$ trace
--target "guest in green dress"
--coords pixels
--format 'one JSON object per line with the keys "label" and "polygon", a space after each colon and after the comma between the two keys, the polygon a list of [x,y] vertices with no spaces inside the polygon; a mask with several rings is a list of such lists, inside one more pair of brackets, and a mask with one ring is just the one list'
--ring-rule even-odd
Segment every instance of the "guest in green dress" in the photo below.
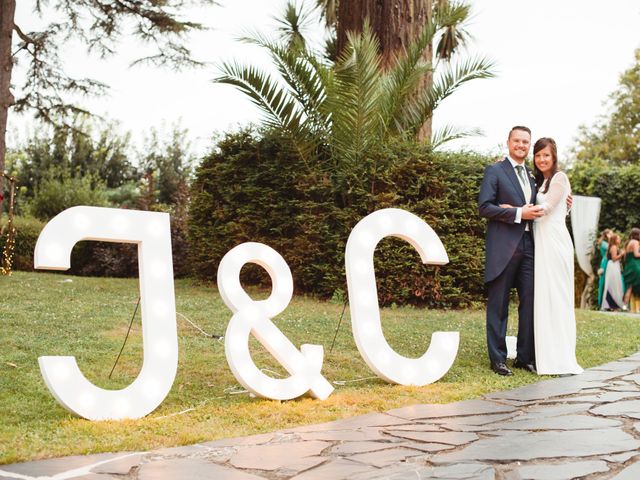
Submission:
{"label": "guest in green dress", "polygon": [[625,247],[625,264],[623,273],[626,287],[627,288],[624,299],[625,305],[630,304],[630,310],[636,314],[640,311],[640,228],[633,228],[630,233],[629,238]]}
{"label": "guest in green dress", "polygon": [[607,252],[609,247],[609,239],[611,235],[612,231],[609,229],[604,229],[598,241],[598,245],[601,258],[600,266],[598,272],[599,277],[598,290],[598,308],[600,308],[602,304],[602,298],[604,289],[605,279],[605,274],[608,260],[607,256]]}

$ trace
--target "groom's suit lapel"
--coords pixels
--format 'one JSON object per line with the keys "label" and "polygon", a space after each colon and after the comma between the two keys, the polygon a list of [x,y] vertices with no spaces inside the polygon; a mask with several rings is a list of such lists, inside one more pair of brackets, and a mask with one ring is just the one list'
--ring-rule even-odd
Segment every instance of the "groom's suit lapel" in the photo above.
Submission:
{"label": "groom's suit lapel", "polygon": [[509,160],[507,158],[501,163],[502,167],[505,172],[507,176],[511,181],[513,185],[523,204],[526,204],[527,202],[524,195],[522,187],[518,179],[517,179],[515,171]]}

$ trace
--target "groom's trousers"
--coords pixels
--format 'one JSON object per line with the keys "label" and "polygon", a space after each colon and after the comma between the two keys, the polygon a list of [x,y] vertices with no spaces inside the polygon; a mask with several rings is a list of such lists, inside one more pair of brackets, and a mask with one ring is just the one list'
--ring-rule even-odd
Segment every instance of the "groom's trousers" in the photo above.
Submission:
{"label": "groom's trousers", "polygon": [[506,362],[507,350],[505,337],[507,329],[509,302],[511,288],[516,287],[519,299],[518,315],[519,313],[517,344],[517,357],[519,361],[528,364],[535,364],[535,351],[533,317],[534,295],[534,248],[532,232],[524,232],[523,236],[510,261],[503,272],[493,280],[487,283],[487,294],[488,292],[486,327],[489,358],[491,362]]}

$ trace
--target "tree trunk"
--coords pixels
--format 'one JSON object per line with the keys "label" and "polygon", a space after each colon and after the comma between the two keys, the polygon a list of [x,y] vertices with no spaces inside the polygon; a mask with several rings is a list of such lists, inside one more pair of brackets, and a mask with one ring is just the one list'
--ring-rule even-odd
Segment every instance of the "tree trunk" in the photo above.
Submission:
{"label": "tree trunk", "polygon": [[2,212],[2,198],[4,190],[4,178],[2,174],[4,172],[6,151],[6,137],[8,114],[8,110],[14,102],[14,98],[10,90],[10,86],[13,62],[11,53],[12,41],[12,36],[14,25],[14,17],[16,5],[16,0],[0,0],[0,213]]}
{"label": "tree trunk", "polygon": [[[347,43],[347,32],[361,32],[366,18],[368,19],[372,30],[379,40],[383,67],[387,67],[392,63],[395,56],[403,53],[408,45],[421,33],[432,14],[432,0],[340,0],[338,4],[337,27],[337,50],[339,55]],[[432,131],[432,123],[430,118],[423,126],[418,135],[419,140],[430,140]],[[433,80],[432,74],[427,74],[423,81],[422,88],[431,88]],[[431,62],[433,55],[433,46],[429,45],[424,54],[424,59]]]}

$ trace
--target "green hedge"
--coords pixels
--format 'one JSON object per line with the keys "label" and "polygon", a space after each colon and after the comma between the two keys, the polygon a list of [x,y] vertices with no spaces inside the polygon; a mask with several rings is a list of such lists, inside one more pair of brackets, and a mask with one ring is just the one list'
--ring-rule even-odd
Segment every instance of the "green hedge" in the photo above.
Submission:
{"label": "green hedge", "polygon": [[[491,160],[472,153],[434,153],[413,143],[398,143],[371,153],[361,164],[367,168],[353,167],[353,178],[342,182],[330,174],[314,174],[282,140],[272,135],[261,136],[249,131],[228,135],[220,141],[216,150],[205,158],[197,170],[192,192],[189,223],[190,259],[196,275],[202,279],[215,280],[216,270],[223,255],[236,244],[249,241],[266,243],[278,251],[291,267],[296,291],[316,294],[324,298],[345,293],[344,251],[347,238],[355,224],[370,212],[387,207],[402,208],[419,215],[438,233],[448,252],[450,263],[444,267],[424,266],[412,246],[398,239],[386,238],[377,247],[375,261],[379,297],[382,304],[411,303],[442,307],[461,307],[482,301],[485,223],[477,214],[477,195],[484,166]],[[269,281],[258,267],[243,269],[243,281],[269,285]]]}
{"label": "green hedge", "polygon": [[603,163],[577,165],[570,173],[570,177],[574,194],[600,197],[602,201],[598,232],[606,228],[610,228],[625,235],[634,227],[640,227],[640,176],[640,165],[632,165],[621,167],[610,167]]}

